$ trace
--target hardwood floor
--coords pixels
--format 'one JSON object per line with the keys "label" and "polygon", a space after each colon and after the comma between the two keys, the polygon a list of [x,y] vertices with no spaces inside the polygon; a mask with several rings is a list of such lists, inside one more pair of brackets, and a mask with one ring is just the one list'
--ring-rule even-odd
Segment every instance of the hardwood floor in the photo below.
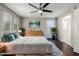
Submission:
{"label": "hardwood floor", "polygon": [[66,55],[64,56],[79,56],[79,54],[74,52],[73,53],[73,48],[69,46],[69,45],[58,40],[52,40],[53,43]]}

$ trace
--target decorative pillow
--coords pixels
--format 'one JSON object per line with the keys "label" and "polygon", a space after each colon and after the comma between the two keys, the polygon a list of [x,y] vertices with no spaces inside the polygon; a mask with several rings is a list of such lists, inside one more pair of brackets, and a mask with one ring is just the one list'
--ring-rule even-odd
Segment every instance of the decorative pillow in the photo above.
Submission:
{"label": "decorative pillow", "polygon": [[1,42],[5,42],[4,38],[5,40],[4,34],[2,38],[1,36]]}
{"label": "decorative pillow", "polygon": [[6,34],[5,39],[6,42],[10,42],[10,38],[9,34]]}
{"label": "decorative pillow", "polygon": [[18,38],[18,34],[16,33],[9,33],[15,37],[16,40]]}
{"label": "decorative pillow", "polygon": [[16,39],[14,35],[15,34],[9,33],[8,34],[4,34],[2,38],[1,39],[2,42],[8,42],[12,41]]}
{"label": "decorative pillow", "polygon": [[13,39],[16,39],[14,35],[12,33],[11,35]]}
{"label": "decorative pillow", "polygon": [[10,39],[8,35],[6,34],[5,33],[1,39],[2,42],[9,42],[9,38]]}
{"label": "decorative pillow", "polygon": [[11,41],[15,40],[15,38],[13,34],[9,33],[10,34],[7,34],[9,39],[7,40]]}
{"label": "decorative pillow", "polygon": [[13,33],[16,39],[18,38],[18,34],[17,33]]}

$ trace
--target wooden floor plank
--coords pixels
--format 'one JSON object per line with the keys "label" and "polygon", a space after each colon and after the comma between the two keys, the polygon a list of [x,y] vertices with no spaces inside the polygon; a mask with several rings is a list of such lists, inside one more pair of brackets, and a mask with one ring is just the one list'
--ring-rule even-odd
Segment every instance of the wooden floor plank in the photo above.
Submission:
{"label": "wooden floor plank", "polygon": [[67,44],[58,40],[54,40],[52,41],[63,53],[67,56],[79,56],[79,54],[74,52],[73,53],[73,48],[71,47]]}

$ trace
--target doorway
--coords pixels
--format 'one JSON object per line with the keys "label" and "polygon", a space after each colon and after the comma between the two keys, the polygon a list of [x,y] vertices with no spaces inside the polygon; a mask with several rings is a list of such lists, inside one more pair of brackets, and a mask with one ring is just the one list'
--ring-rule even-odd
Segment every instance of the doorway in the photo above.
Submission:
{"label": "doorway", "polygon": [[68,15],[62,18],[62,41],[70,45],[71,45],[71,15]]}

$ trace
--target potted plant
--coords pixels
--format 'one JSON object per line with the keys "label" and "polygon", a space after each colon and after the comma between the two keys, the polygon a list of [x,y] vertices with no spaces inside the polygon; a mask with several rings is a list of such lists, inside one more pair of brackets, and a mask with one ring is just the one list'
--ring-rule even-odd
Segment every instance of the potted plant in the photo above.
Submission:
{"label": "potted plant", "polygon": [[52,27],[51,30],[52,35],[52,39],[54,39],[54,41],[57,37],[57,28]]}
{"label": "potted plant", "polygon": [[20,34],[21,36],[25,36],[25,29],[23,28],[19,28],[19,30],[21,30]]}

